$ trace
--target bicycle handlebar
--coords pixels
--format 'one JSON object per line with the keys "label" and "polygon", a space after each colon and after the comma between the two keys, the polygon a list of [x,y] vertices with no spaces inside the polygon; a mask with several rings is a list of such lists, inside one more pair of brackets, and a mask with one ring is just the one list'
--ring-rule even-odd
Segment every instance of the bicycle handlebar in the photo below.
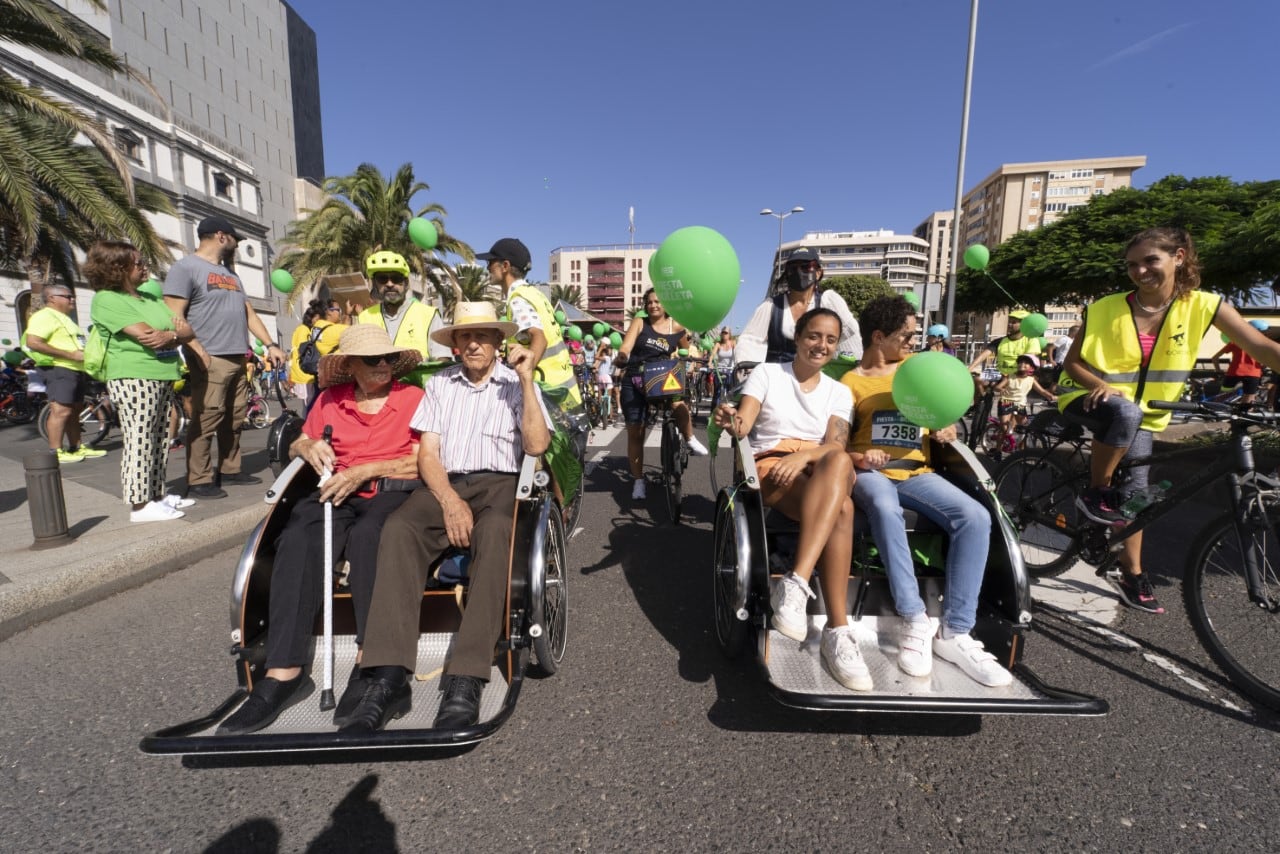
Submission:
{"label": "bicycle handlebar", "polygon": [[1280,412],[1270,411],[1243,411],[1227,402],[1201,401],[1169,401],[1151,400],[1146,403],[1153,409],[1194,413],[1219,421],[1242,421],[1250,424],[1269,425],[1280,422]]}

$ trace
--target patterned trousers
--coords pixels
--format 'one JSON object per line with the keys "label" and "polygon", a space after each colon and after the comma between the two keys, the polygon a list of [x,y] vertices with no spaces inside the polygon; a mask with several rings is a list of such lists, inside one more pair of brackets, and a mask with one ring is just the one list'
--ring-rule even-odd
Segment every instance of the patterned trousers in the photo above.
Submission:
{"label": "patterned trousers", "polygon": [[124,500],[131,505],[162,499],[165,495],[168,448],[167,434],[173,384],[170,380],[130,379],[111,379],[107,383],[109,395],[117,410],[123,434],[124,443],[121,461],[121,480]]}

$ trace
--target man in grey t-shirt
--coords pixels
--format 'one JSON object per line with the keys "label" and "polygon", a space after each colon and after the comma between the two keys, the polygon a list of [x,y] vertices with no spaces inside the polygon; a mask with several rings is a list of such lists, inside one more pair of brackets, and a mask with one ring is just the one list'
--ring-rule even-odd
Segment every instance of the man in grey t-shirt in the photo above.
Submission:
{"label": "man in grey t-shirt", "polygon": [[[197,498],[219,498],[227,495],[215,481],[215,470],[221,483],[261,484],[261,479],[241,471],[240,432],[246,416],[248,386],[245,363],[250,333],[267,348],[270,356],[278,364],[286,358],[245,296],[240,279],[229,269],[241,236],[225,217],[213,216],[203,219],[196,228],[200,243],[194,253],[179,260],[171,267],[164,284],[165,302],[175,314],[185,316],[197,336],[187,346],[192,409],[187,439],[187,475],[189,494]],[[216,435],[218,443],[218,460],[215,468],[212,458],[212,441]]]}

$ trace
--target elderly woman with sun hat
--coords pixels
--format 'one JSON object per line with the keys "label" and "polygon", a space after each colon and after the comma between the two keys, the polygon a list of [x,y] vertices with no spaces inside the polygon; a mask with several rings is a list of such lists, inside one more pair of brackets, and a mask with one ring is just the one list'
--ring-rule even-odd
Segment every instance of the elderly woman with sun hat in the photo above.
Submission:
{"label": "elderly woman with sun hat", "polygon": [[[311,495],[299,501],[278,541],[271,583],[265,679],[258,679],[248,700],[218,730],[224,733],[250,733],[268,726],[286,708],[306,697],[313,685],[302,669],[311,659],[309,648],[311,626],[322,604],[322,574],[317,570],[323,559],[324,502],[333,502],[332,539],[335,555],[345,551],[357,628],[356,643],[362,643],[374,584],[376,557],[383,524],[411,493],[403,487],[420,485],[417,472],[418,439],[409,422],[423,397],[423,389],[396,381],[416,368],[421,359],[418,351],[395,346],[384,329],[365,324],[350,326],[341,335],[337,351],[321,358],[318,379],[321,391],[303,426],[303,434],[290,446],[290,457],[303,457],[318,473],[333,472]],[[349,684],[334,717],[346,715],[362,693],[363,684]],[[322,437],[327,427],[333,428],[328,442]],[[352,682],[359,683],[357,665]]]}

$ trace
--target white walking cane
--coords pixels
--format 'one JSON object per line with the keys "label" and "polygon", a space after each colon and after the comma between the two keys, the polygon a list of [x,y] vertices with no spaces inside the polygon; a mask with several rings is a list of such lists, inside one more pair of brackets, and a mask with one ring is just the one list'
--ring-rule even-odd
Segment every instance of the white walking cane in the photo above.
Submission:
{"label": "white walking cane", "polygon": [[[331,711],[335,706],[333,683],[334,657],[333,624],[333,556],[332,517],[333,505],[331,500],[325,500],[324,505],[324,543],[322,575],[323,579],[323,679],[319,707],[322,712]],[[333,430],[331,426],[325,426],[322,438],[326,443],[330,442]],[[319,480],[321,487],[332,475],[332,471],[326,468]]]}

